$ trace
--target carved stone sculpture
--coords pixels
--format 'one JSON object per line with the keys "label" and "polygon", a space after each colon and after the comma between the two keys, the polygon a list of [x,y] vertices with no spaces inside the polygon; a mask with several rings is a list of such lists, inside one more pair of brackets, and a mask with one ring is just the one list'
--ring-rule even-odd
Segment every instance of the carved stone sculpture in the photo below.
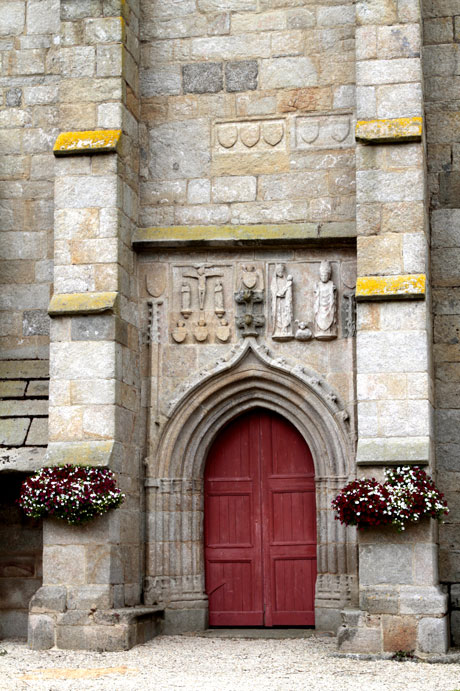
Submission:
{"label": "carved stone sculpture", "polygon": [[181,287],[181,313],[186,320],[189,317],[192,311],[191,306],[191,288],[189,283],[184,282]]}
{"label": "carved stone sculpture", "polygon": [[354,337],[356,334],[356,301],[354,292],[346,293],[342,296],[341,308],[342,312],[342,334],[344,338]]}
{"label": "carved stone sculpture", "polygon": [[292,329],[293,313],[293,298],[292,294],[293,286],[293,279],[291,275],[286,275],[286,268],[284,264],[276,265],[274,274],[271,285],[273,328],[272,336],[273,340],[283,341],[290,340],[294,337]]}
{"label": "carved stone sculpture", "polygon": [[216,282],[214,289],[214,307],[215,313],[220,320],[225,313],[224,301],[223,286],[222,282],[219,278]]}
{"label": "carved stone sculpture", "polygon": [[308,341],[312,339],[312,332],[308,327],[305,321],[294,320],[297,325],[297,329],[295,335],[295,339],[301,341]]}
{"label": "carved stone sculpture", "polygon": [[325,260],[320,263],[320,279],[315,286],[315,300],[314,304],[315,324],[315,330],[314,335],[317,340],[330,340],[337,337],[337,290],[335,285],[331,279],[332,269],[330,262]]}
{"label": "carved stone sculpture", "polygon": [[176,343],[183,343],[187,336],[187,330],[186,325],[184,321],[178,321],[176,326],[172,333],[172,337]]}
{"label": "carved stone sculpture", "polygon": [[204,310],[207,285],[207,279],[214,276],[217,277],[221,277],[224,275],[220,272],[212,271],[210,266],[203,265],[199,265],[194,268],[194,273],[184,273],[183,276],[187,278],[191,278],[197,280],[198,289],[199,307],[201,312]]}
{"label": "carved stone sculpture", "polygon": [[237,307],[236,324],[243,338],[252,336],[257,337],[261,328],[265,325],[265,318],[263,314],[264,291],[261,287],[262,281],[260,274],[253,265],[242,266],[240,278],[239,290],[236,291],[234,296]]}

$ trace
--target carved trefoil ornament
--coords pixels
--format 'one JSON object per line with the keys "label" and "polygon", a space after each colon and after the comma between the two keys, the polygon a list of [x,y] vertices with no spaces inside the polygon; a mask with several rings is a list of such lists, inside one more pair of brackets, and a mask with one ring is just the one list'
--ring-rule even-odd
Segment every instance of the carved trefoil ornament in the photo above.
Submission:
{"label": "carved trefoil ornament", "polygon": [[323,260],[320,265],[319,273],[320,279],[316,284],[314,291],[315,295],[314,306],[315,323],[314,328],[314,335],[317,340],[330,340],[337,337],[337,289],[332,279],[332,268],[331,263],[327,260]]}
{"label": "carved trefoil ornament", "polygon": [[234,295],[236,306],[236,324],[242,338],[251,337],[257,337],[262,329],[265,325],[264,306],[264,294],[262,272],[253,265],[249,264],[241,267],[236,291]]}
{"label": "carved trefoil ornament", "polygon": [[272,315],[273,325],[272,336],[273,340],[284,341],[290,340],[294,338],[293,329],[293,279],[292,275],[287,273],[285,264],[276,264],[271,284]]}

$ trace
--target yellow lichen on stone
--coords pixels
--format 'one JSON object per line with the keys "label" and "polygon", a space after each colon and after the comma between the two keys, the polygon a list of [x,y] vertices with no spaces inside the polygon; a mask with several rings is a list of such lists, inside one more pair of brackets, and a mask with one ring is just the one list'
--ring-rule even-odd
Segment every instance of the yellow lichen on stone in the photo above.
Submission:
{"label": "yellow lichen on stone", "polygon": [[100,313],[114,309],[118,293],[116,292],[100,292],[98,293],[81,293],[55,294],[51,299],[48,309],[48,313],[52,316],[61,316],[66,315]]}
{"label": "yellow lichen on stone", "polygon": [[47,452],[45,458],[45,465],[80,464],[101,467],[109,467],[113,459],[115,448],[115,442],[111,440],[98,441],[92,440],[93,441],[69,442],[51,442],[48,446]]}
{"label": "yellow lichen on stone", "polygon": [[55,156],[60,156],[78,154],[105,153],[115,151],[121,135],[121,130],[92,130],[88,131],[63,132],[57,138],[53,150]]}
{"label": "yellow lichen on stone", "polygon": [[389,142],[412,141],[420,140],[422,135],[423,121],[423,117],[410,117],[406,118],[401,118],[373,120],[361,120],[357,122],[355,132],[357,140],[382,143]]}
{"label": "yellow lichen on stone", "polygon": [[414,298],[423,298],[425,294],[426,284],[426,278],[425,274],[415,274],[413,275],[381,276],[370,276],[358,277],[356,288],[356,300],[364,300]]}

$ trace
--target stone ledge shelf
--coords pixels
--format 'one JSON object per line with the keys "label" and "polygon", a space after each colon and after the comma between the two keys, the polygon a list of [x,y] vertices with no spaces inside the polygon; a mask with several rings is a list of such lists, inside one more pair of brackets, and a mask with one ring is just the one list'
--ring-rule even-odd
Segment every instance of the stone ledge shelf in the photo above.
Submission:
{"label": "stone ledge shelf", "polygon": [[413,274],[411,275],[381,276],[366,276],[358,277],[356,288],[356,297],[357,301],[374,300],[403,299],[424,299],[426,290],[426,274]]}
{"label": "stone ledge shelf", "polygon": [[54,155],[58,157],[78,154],[85,155],[89,155],[101,153],[110,153],[116,151],[121,134],[121,130],[91,130],[89,131],[74,131],[61,133],[57,138],[53,148]]}
{"label": "stone ledge shelf", "polygon": [[405,118],[384,119],[366,120],[361,120],[356,123],[355,134],[357,140],[370,143],[398,143],[410,141],[420,141],[422,136],[423,124],[423,117],[409,117]]}
{"label": "stone ledge shelf", "polygon": [[44,464],[47,449],[43,447],[23,447],[19,448],[2,448],[0,451],[0,473],[9,473],[13,472],[26,473],[35,472],[41,468]]}
{"label": "stone ledge shelf", "polygon": [[118,294],[117,292],[96,292],[94,293],[80,293],[56,294],[52,297],[48,309],[49,316],[62,316],[71,315],[92,314],[115,310]]}
{"label": "stone ledge shelf", "polygon": [[430,459],[430,438],[424,437],[363,438],[358,441],[356,461],[357,465],[361,466],[372,465],[409,465],[413,464],[420,465],[425,465],[429,463]]}
{"label": "stone ledge shelf", "polygon": [[120,444],[112,440],[92,440],[88,441],[66,442],[50,442],[47,449],[45,459],[46,465],[73,464],[80,464],[89,465],[95,467],[109,467],[114,470],[118,471],[121,465],[121,459],[122,449]]}
{"label": "stone ledge shelf", "polygon": [[133,246],[138,249],[153,247],[171,248],[197,245],[213,247],[238,246],[273,245],[290,243],[297,244],[324,239],[344,240],[356,237],[356,228],[354,223],[303,223],[236,225],[224,225],[174,226],[141,228],[136,231],[133,238]]}

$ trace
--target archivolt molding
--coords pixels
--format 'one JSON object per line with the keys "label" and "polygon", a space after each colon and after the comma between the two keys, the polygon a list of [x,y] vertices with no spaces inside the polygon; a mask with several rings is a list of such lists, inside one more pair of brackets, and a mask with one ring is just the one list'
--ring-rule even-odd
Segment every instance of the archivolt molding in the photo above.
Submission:
{"label": "archivolt molding", "polygon": [[198,478],[203,476],[207,452],[215,436],[222,427],[240,414],[255,407],[264,407],[283,415],[297,427],[310,447],[315,463],[316,478],[345,479],[351,475],[351,463],[354,442],[349,423],[349,414],[337,393],[319,374],[284,357],[273,357],[267,345],[259,345],[254,338],[248,338],[240,345],[234,347],[211,366],[204,368],[176,389],[166,411],[167,421],[157,449],[155,468],[150,467],[150,473],[159,477]]}

